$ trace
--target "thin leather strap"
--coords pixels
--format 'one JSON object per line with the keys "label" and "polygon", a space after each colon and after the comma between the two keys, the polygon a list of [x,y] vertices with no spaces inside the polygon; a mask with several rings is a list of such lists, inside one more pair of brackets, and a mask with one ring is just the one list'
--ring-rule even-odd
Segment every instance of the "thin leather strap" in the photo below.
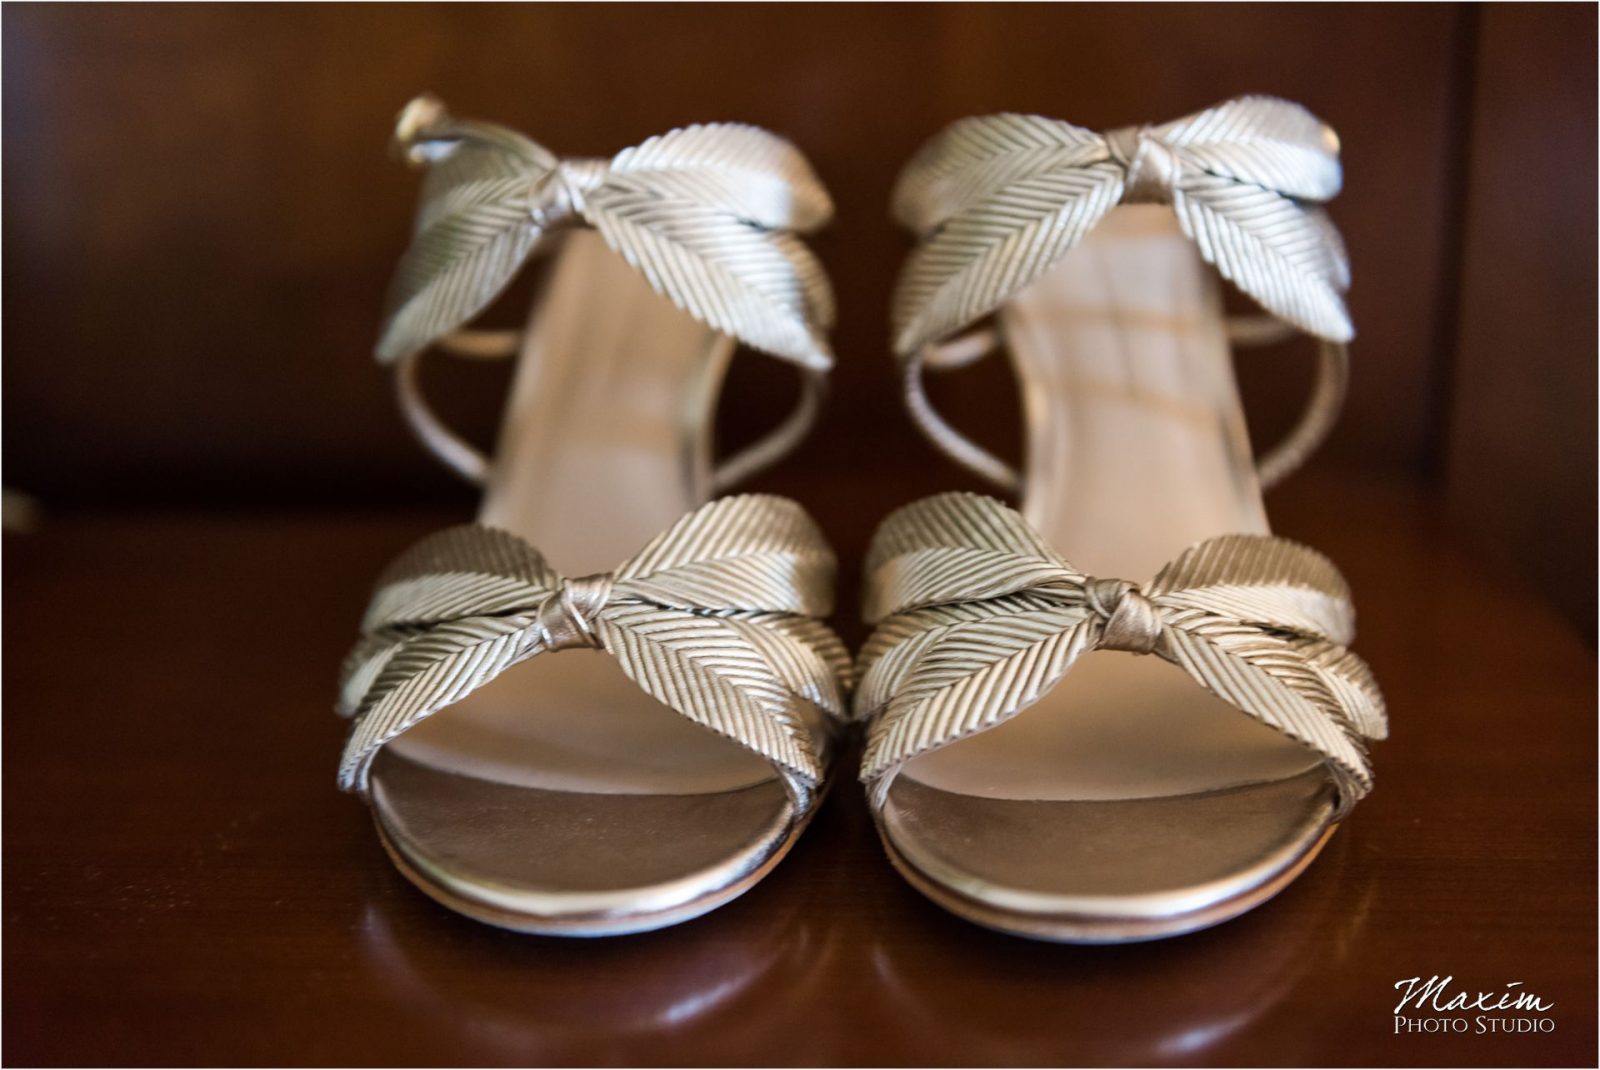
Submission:
{"label": "thin leather strap", "polygon": [[793,502],[765,494],[720,498],[690,513],[609,573],[569,578],[558,574],[535,548],[506,531],[466,524],[432,535],[403,554],[382,576],[363,620],[362,638],[345,662],[338,709],[354,720],[339,774],[346,790],[364,791],[371,762],[382,746],[527,658],[577,647],[605,650],[641,689],[673,710],[767,758],[784,777],[798,805],[807,806],[826,769],[828,730],[806,705],[842,720],[851,664],[842,642],[818,619],[831,611],[834,557],[813,521]]}
{"label": "thin leather strap", "polygon": [[[1012,496],[1021,493],[1021,474],[1013,467],[960,432],[940,414],[927,393],[924,380],[925,370],[943,371],[966,366],[990,354],[1001,344],[998,333],[985,326],[949,340],[926,345],[901,360],[903,400],[916,427],[945,455]],[[1348,387],[1348,347],[1343,344],[1319,340],[1312,390],[1294,427],[1277,444],[1260,454],[1256,461],[1257,479],[1263,490],[1271,489],[1303,464],[1323,442],[1337,422]],[[1230,320],[1230,336],[1238,346],[1270,344],[1295,333],[1294,328],[1270,317],[1246,319],[1237,331]]]}
{"label": "thin leather strap", "polygon": [[[722,494],[783,459],[806,438],[819,416],[826,397],[827,372],[799,365],[800,395],[794,407],[781,423],[756,441],[715,465],[712,475],[712,494]],[[491,462],[487,455],[445,424],[428,403],[420,385],[419,365],[425,349],[402,357],[395,365],[397,398],[402,415],[417,438],[445,466],[470,483],[481,486],[487,482]],[[519,351],[521,336],[516,332],[457,332],[441,340],[437,347],[453,355],[477,359],[500,359]]]}

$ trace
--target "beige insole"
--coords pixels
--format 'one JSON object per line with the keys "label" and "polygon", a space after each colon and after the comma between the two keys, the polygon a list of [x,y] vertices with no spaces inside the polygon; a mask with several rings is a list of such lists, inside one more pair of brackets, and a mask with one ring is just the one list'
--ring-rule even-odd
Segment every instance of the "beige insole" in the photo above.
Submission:
{"label": "beige insole", "polygon": [[[1216,893],[1229,885],[1218,871],[1291,857],[1317,840],[1331,810],[1316,755],[1203,690],[1178,668],[1156,657],[1097,651],[1086,656],[1037,704],[996,728],[910,761],[890,790],[885,827],[907,860],[920,860],[1013,902],[1023,887],[1076,897],[1162,892],[1170,908],[1202,886]],[[1187,546],[1216,534],[1268,531],[1239,403],[1216,280],[1164,206],[1120,206],[1051,272],[1005,306],[999,322],[1021,381],[1027,425],[1024,516],[1076,566],[1094,576],[1145,582]]]}
{"label": "beige insole", "polygon": [[[1195,795],[1068,803],[952,795],[910,779],[892,789],[897,823],[896,845],[909,862],[947,886],[1013,910],[1135,913],[1142,898],[1151,913],[1166,914],[1202,907],[1216,898],[1238,894],[1290,864],[1323,827],[1324,774],[1315,769],[1283,780]],[[1192,892],[1190,904],[1173,895],[1176,874]],[[974,844],[983,844],[984,866],[975,873],[971,866]]]}
{"label": "beige insole", "polygon": [[713,889],[726,887],[753,870],[783,841],[788,825],[788,801],[782,784],[774,779],[740,789],[688,794],[632,794],[553,791],[443,773],[390,750],[381,752],[373,767],[373,803],[381,813],[385,834],[413,869],[450,895],[509,912],[554,918],[567,914],[639,913],[670,909]]}
{"label": "beige insole", "polygon": [[[607,910],[624,901],[637,909],[713,890],[759,863],[793,813],[787,795],[766,760],[694,723],[644,694],[603,651],[567,650],[532,658],[388,744],[372,772],[374,810],[388,837],[415,870],[459,896],[534,913]],[[674,307],[593,233],[578,231],[564,238],[527,332],[479,520],[527,539],[565,576],[609,571],[709,496],[712,411],[733,343]]]}

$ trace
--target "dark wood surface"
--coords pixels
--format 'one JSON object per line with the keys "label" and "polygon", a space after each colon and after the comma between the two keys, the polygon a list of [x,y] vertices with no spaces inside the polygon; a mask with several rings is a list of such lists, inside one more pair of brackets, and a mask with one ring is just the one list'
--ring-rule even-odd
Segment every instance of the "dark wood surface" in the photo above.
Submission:
{"label": "dark wood surface", "polygon": [[[1073,1063],[1594,1064],[1596,1053],[1595,660],[1571,622],[1592,633],[1594,582],[1594,11],[1571,7],[1300,5],[589,5],[199,6],[7,5],[3,22],[5,482],[44,501],[41,530],[4,540],[4,1061],[9,1064],[1068,1064]],[[1250,916],[1208,933],[1122,950],[1048,947],[984,933],[927,906],[888,869],[849,779],[775,876],[729,908],[670,932],[597,944],[510,937],[448,915],[390,871],[360,805],[332,788],[341,727],[329,710],[335,669],[379,565],[419,533],[468,515],[470,495],[417,456],[369,350],[387,276],[407,230],[416,180],[383,153],[393,112],[421,88],[572,154],[604,154],[675,124],[723,117],[762,123],[796,139],[835,193],[840,215],[818,246],[842,299],[833,401],[818,434],[760,485],[811,505],[845,560],[841,605],[855,605],[855,567],[873,525],[895,504],[972,482],[932,459],[896,403],[886,348],[888,292],[907,243],[885,218],[893,174],[916,145],[950,119],[999,109],[1034,110],[1098,127],[1176,116],[1242,91],[1301,99],[1342,132],[1348,188],[1333,207],[1355,259],[1356,377],[1349,410],[1326,454],[1272,502],[1278,528],[1330,552],[1355,583],[1365,652],[1389,694],[1396,737],[1377,748],[1378,788],[1303,880]],[[1522,1037],[1394,1035],[1395,981],[1435,973],[1477,991],[1520,981],[1555,1004],[1556,1033]],[[1016,390],[998,361],[938,384],[938,402],[991,447],[1016,449]],[[745,439],[783,409],[791,380],[774,362],[741,358],[719,417],[726,441]],[[1240,359],[1260,439],[1287,425],[1309,364],[1289,350]],[[447,415],[489,437],[505,382],[491,369],[429,369]],[[521,291],[490,312],[502,324],[525,314]]]}
{"label": "dark wood surface", "polygon": [[[24,1064],[570,1064],[713,1065],[1402,1064],[1593,1065],[1595,1058],[1595,662],[1580,640],[1516,581],[1453,549],[1434,503],[1391,485],[1308,478],[1288,486],[1272,504],[1278,529],[1328,550],[1351,577],[1362,618],[1361,642],[1391,701],[1395,737],[1376,748],[1378,787],[1312,868],[1277,899],[1225,927],[1156,944],[1118,948],[1063,948],[994,935],[942,914],[903,884],[880,855],[860,793],[846,777],[796,850],[766,882],[723,910],[672,930],[633,938],[573,942],[508,935],[452,916],[391,871],[360,804],[332,785],[341,727],[330,711],[333,676],[372,576],[390,553],[453,516],[324,514],[47,517],[37,533],[5,537],[4,1062]],[[1554,1004],[1555,1033],[1523,1037],[1394,1035],[1395,981],[1436,973],[1477,991],[1518,981]],[[833,527],[880,511],[881,489],[847,476],[797,492]]]}

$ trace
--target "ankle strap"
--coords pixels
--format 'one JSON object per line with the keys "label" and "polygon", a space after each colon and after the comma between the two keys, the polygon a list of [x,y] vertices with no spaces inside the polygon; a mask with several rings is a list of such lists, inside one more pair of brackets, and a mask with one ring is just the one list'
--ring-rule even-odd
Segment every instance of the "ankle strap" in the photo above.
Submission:
{"label": "ankle strap", "polygon": [[1341,183],[1337,136],[1298,104],[1266,97],[1243,97],[1164,125],[1125,128],[1105,135],[1039,116],[1004,114],[958,121],[923,148],[902,173],[893,199],[896,218],[922,236],[901,277],[894,306],[895,349],[901,360],[905,402],[919,428],[947,455],[1004,489],[1015,492],[1021,483],[1015,470],[956,431],[935,411],[922,386],[923,369],[959,366],[998,347],[994,331],[951,339],[987,316],[1061,260],[1117,203],[1168,203],[1203,258],[1264,308],[1282,328],[1229,330],[1237,345],[1254,344],[1297,329],[1321,340],[1315,387],[1295,430],[1257,461],[1262,486],[1271,486],[1299,466],[1325,437],[1337,418],[1349,377],[1346,344],[1354,333],[1342,297],[1350,282],[1347,258],[1338,233],[1317,204],[1336,195]]}
{"label": "ankle strap", "polygon": [[590,226],[658,291],[686,313],[749,346],[796,365],[802,378],[801,399],[780,427],[719,466],[714,479],[718,490],[777,461],[799,443],[817,416],[832,355],[825,337],[834,320],[834,301],[823,268],[796,235],[820,227],[833,214],[830,197],[796,148],[765,130],[737,123],[681,127],[603,160],[558,158],[542,146],[501,126],[453,119],[435,97],[415,99],[398,117],[395,150],[415,166],[428,168],[412,243],[398,268],[377,356],[396,367],[401,409],[418,437],[448,466],[473,482],[483,482],[489,464],[483,454],[439,421],[420,393],[416,363],[434,344],[458,356],[493,359],[520,351],[520,333],[505,331],[469,331],[460,329],[494,300],[554,230]]}
{"label": "ankle strap", "polygon": [[[1020,472],[960,432],[940,414],[925,390],[924,374],[966,367],[1001,348],[1000,334],[986,325],[942,343],[930,343],[901,359],[902,397],[914,424],[939,449],[949,457],[1007,494],[1018,495],[1023,487]],[[1263,490],[1269,489],[1297,470],[1327,437],[1338,418],[1348,387],[1348,348],[1343,344],[1320,340],[1312,390],[1295,426],[1275,445],[1256,459],[1257,480]],[[1228,320],[1229,336],[1235,347],[1269,345],[1294,332],[1294,328],[1270,317],[1239,317]]]}

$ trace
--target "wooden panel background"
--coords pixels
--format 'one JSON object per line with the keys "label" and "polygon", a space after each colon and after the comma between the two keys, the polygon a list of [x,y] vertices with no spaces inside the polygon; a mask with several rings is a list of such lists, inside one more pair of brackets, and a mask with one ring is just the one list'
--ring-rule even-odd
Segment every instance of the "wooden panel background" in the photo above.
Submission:
{"label": "wooden panel background", "polygon": [[[393,114],[415,91],[432,88],[458,112],[511,123],[566,154],[603,154],[685,121],[730,118],[764,124],[795,138],[833,189],[841,211],[818,247],[842,296],[834,400],[821,432],[766,485],[782,490],[868,480],[884,506],[965,481],[915,437],[898,404],[886,349],[888,292],[907,243],[885,216],[896,168],[923,139],[955,117],[1001,109],[1034,110],[1098,127],[1172,117],[1240,92],[1271,92],[1302,101],[1338,127],[1344,143],[1348,187],[1333,209],[1353,251],[1356,379],[1347,415],[1320,463],[1398,480],[1433,480],[1464,438],[1498,451],[1469,419],[1447,438],[1458,311],[1464,305],[1511,331],[1517,303],[1460,298],[1462,235],[1471,102],[1518,95],[1517,85],[1473,90],[1479,43],[1512,28],[1566,25],[1546,8],[1481,14],[1466,6],[1262,5],[461,5],[369,6],[8,6],[4,18],[5,481],[53,506],[406,504],[471,501],[408,441],[370,348],[387,276],[406,236],[416,179],[384,154]],[[1286,427],[1308,378],[1305,348],[1242,357],[1246,394],[1260,438]],[[939,391],[952,414],[988,443],[1015,448],[1015,389],[998,361]],[[725,440],[745,439],[781,409],[791,381],[784,371],[754,357],[738,363],[721,419]],[[489,438],[504,381],[497,371],[443,368],[431,373],[449,415]],[[1580,204],[1593,189],[1592,138],[1574,152],[1547,146],[1536,114],[1522,130],[1536,147],[1518,178],[1538,185],[1567,174]],[[1593,316],[1557,314],[1570,355],[1550,368],[1552,393],[1593,396]],[[874,517],[823,515],[845,554],[858,550]],[[1570,257],[1577,245],[1557,227],[1524,255]],[[1486,342],[1482,360],[1512,376],[1521,356]],[[1547,496],[1576,494],[1581,475],[1549,473]],[[512,298],[492,313],[508,324],[523,314]],[[1592,128],[1592,91],[1571,105]],[[1521,237],[1501,230],[1479,236],[1493,247]]]}
{"label": "wooden panel background", "polygon": [[1528,20],[1509,7],[1486,7],[1478,37],[1457,356],[1453,366],[1453,420],[1448,441],[1448,494],[1454,520],[1511,571],[1525,574],[1592,638],[1596,608],[1596,230],[1595,7],[1571,4]]}
{"label": "wooden panel background", "polygon": [[[1595,1050],[1594,658],[1529,590],[1541,590],[1590,631],[1594,599],[1595,9],[1577,6],[662,6],[22,6],[3,8],[4,478],[46,506],[40,534],[6,537],[5,1062],[18,1065],[297,1063],[1021,1065],[1593,1065]],[[744,118],[792,135],[834,189],[841,214],[819,247],[843,297],[834,403],[819,434],[759,486],[802,497],[843,558],[840,627],[859,641],[851,594],[867,532],[895,503],[972,483],[915,437],[894,396],[884,308],[906,243],[885,218],[895,169],[922,139],[956,116],[1005,108],[1038,110],[1099,127],[1173,116],[1246,90],[1303,99],[1343,134],[1348,190],[1333,207],[1355,257],[1356,381],[1348,413],[1328,451],[1273,501],[1274,522],[1338,559],[1359,594],[1362,642],[1395,712],[1395,737],[1377,748],[1380,788],[1293,889],[1215,932],[1138,948],[1063,948],[1002,939],[942,915],[886,866],[860,791],[843,782],[791,860],[742,900],[693,925],[606,946],[511,939],[440,911],[390,870],[361,807],[331,790],[340,725],[326,712],[333,668],[380,562],[472,500],[409,441],[370,349],[384,285],[407,232],[416,179],[384,155],[393,112],[424,87],[465,113],[516,124],[566,154],[601,154],[694,119]],[[1389,1033],[1394,980],[1436,971],[1481,988],[1517,979],[1556,1002],[1559,1031],[1527,1037]],[[941,383],[940,400],[989,444],[1016,444],[1016,392],[998,363]],[[1307,377],[1304,351],[1241,357],[1255,430],[1264,438],[1286,423]],[[728,439],[747,437],[784,404],[790,376],[772,361],[739,361],[720,420]],[[504,373],[446,366],[431,370],[450,416],[491,434]],[[1457,548],[1467,532],[1507,563],[1496,573]],[[522,313],[514,294],[490,315],[509,324]]]}

